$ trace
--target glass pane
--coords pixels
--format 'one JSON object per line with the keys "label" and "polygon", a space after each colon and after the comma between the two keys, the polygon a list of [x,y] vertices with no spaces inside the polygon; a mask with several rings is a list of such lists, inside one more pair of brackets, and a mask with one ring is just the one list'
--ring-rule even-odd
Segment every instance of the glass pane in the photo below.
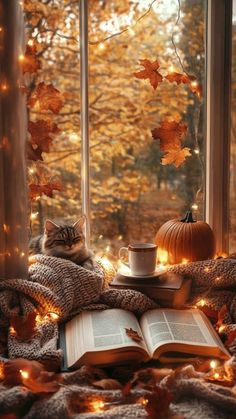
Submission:
{"label": "glass pane", "polygon": [[[39,83],[45,83],[48,89],[45,97],[43,93],[43,102],[41,108],[37,102],[29,107],[29,118],[34,124],[43,120],[41,128],[37,125],[35,129],[37,134],[39,147],[35,143],[35,136],[29,134],[29,143],[33,142],[32,146],[34,151],[29,162],[29,178],[31,186],[30,190],[33,195],[31,214],[31,233],[36,234],[43,231],[44,218],[50,218],[55,221],[62,220],[74,222],[81,214],[80,162],[81,158],[80,124],[79,61],[80,50],[79,37],[79,2],[63,1],[56,0],[52,2],[44,1],[37,4],[33,1],[25,2],[25,12],[28,48],[35,48],[34,54],[39,62],[39,67],[35,73],[26,74],[28,102],[35,95],[35,89]],[[60,92],[57,97],[51,85]],[[62,108],[58,102],[58,98],[63,100]],[[56,189],[61,185],[61,191]],[[51,198],[51,187],[53,189]]]}
{"label": "glass pane", "polygon": [[231,149],[230,182],[230,235],[229,248],[230,252],[235,252],[236,246],[236,0],[233,0],[233,15],[232,38],[232,78],[231,109]]}
{"label": "glass pane", "polygon": [[[110,255],[116,256],[119,247],[133,241],[153,241],[156,231],[165,221],[175,218],[181,219],[186,211],[192,208],[195,216],[201,220],[204,216],[204,183],[205,153],[204,118],[205,18],[206,1],[202,0],[188,0],[179,2],[170,0],[154,2],[150,5],[150,0],[142,0],[128,1],[113,0],[90,2],[89,40],[90,44],[90,130],[91,176],[92,238],[93,247]],[[171,159],[176,151],[176,166],[183,153],[183,147],[189,156],[177,167],[173,164],[161,164],[161,158]],[[169,128],[170,132],[162,133],[162,151],[159,139],[153,140],[152,130],[160,128]],[[140,73],[144,68],[143,64],[149,65],[157,60],[160,67],[145,73]],[[177,137],[182,128],[183,136],[181,142]]]}

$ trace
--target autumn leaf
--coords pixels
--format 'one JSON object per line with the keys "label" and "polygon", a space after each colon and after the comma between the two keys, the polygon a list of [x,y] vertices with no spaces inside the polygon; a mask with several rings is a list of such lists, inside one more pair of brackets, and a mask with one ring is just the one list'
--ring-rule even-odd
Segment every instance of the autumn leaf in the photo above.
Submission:
{"label": "autumn leaf", "polygon": [[225,342],[225,346],[229,348],[234,342],[236,338],[236,330],[232,330],[232,331],[228,333],[227,338]]}
{"label": "autumn leaf", "polygon": [[184,149],[172,150],[165,155],[163,157],[161,161],[162,165],[173,164],[177,168],[185,161],[186,157],[191,156],[190,149],[188,148],[182,148]]}
{"label": "autumn leaf", "polygon": [[42,82],[38,84],[31,97],[28,104],[34,107],[38,110],[43,111],[51,110],[54,114],[60,113],[59,112],[63,105],[64,100],[63,96],[52,84],[48,84],[48,85],[43,82]]}
{"label": "autumn leaf", "polygon": [[170,404],[173,399],[173,396],[171,392],[166,389],[157,386],[153,389],[152,393],[145,396],[145,401],[144,406],[150,418],[157,419],[165,419],[169,417],[170,411]]}
{"label": "autumn leaf", "polygon": [[210,307],[206,305],[204,306],[202,306],[201,309],[202,312],[215,323],[217,320],[219,315],[218,311],[213,309]]}
{"label": "autumn leaf", "polygon": [[138,334],[139,333],[131,328],[127,329],[129,328],[125,328],[125,329],[127,336],[128,336],[133,340],[136,342],[140,342],[144,339]]}
{"label": "autumn leaf", "polygon": [[22,62],[22,67],[23,73],[34,73],[39,69],[41,68],[41,64],[40,61],[37,56],[37,48],[35,44],[31,46],[27,45],[23,61]]}
{"label": "autumn leaf", "polygon": [[121,384],[118,380],[107,378],[106,378],[98,381],[96,381],[91,384],[96,387],[105,390],[109,390],[122,389],[122,385]]}
{"label": "autumn leaf", "polygon": [[35,332],[36,323],[35,319],[37,314],[34,310],[27,315],[25,316],[13,316],[10,320],[10,324],[11,326],[14,330],[16,334],[16,338],[23,341],[27,341],[27,340],[31,339]]}
{"label": "autumn leaf", "polygon": [[42,150],[40,147],[34,146],[30,143],[28,141],[27,146],[27,158],[30,160],[36,161],[40,160],[43,161],[42,154],[43,151]]}
{"label": "autumn leaf", "polygon": [[191,75],[174,72],[172,72],[165,76],[165,77],[168,81],[172,83],[175,82],[179,85],[181,83],[185,84],[189,84],[197,79],[196,78],[196,77]]}
{"label": "autumn leaf", "polygon": [[158,61],[151,62],[147,59],[142,59],[138,61],[140,62],[140,63],[145,69],[138,72],[135,72],[134,75],[136,78],[143,79],[149,79],[150,83],[155,90],[160,82],[161,83],[163,79],[163,76],[156,70],[158,70],[160,66]]}
{"label": "autumn leaf", "polygon": [[160,149],[166,153],[163,157],[161,161],[162,165],[173,164],[178,167],[185,161],[186,157],[191,155],[189,148],[185,148],[181,149],[181,142],[187,130],[187,126],[185,123],[181,123],[174,121],[169,121],[165,120],[161,122],[160,126],[152,130],[152,136],[154,140],[159,139],[160,141]]}
{"label": "autumn leaf", "polygon": [[228,311],[227,306],[225,305],[223,305],[219,311],[218,314],[217,319],[218,317],[217,322],[215,326],[215,329],[218,331],[221,325],[222,326],[224,323],[225,317],[229,314]]}
{"label": "autumn leaf", "polygon": [[183,138],[187,131],[187,124],[174,121],[168,121],[166,120],[162,121],[159,127],[152,130],[152,136],[154,140],[160,139],[160,147],[161,151],[169,152],[171,150],[175,149],[179,147]]}
{"label": "autumn leaf", "polygon": [[31,137],[31,142],[39,147],[42,152],[49,152],[53,139],[50,134],[56,134],[60,131],[58,127],[55,123],[50,120],[39,120],[35,122],[29,121],[28,128],[29,133],[30,131]]}
{"label": "autumn leaf", "polygon": [[60,191],[62,188],[62,186],[60,182],[50,182],[46,184],[31,184],[29,185],[29,189],[30,199],[33,200],[42,195],[43,194],[48,195],[46,196],[52,197],[53,195],[53,191],[56,190]]}

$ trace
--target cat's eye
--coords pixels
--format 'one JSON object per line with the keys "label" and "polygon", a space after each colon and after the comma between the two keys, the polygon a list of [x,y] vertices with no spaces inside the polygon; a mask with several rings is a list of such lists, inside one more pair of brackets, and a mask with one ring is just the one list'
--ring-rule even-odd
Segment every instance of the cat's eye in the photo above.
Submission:
{"label": "cat's eye", "polygon": [[73,239],[73,243],[75,243],[79,242],[81,238],[79,237],[77,237]]}
{"label": "cat's eye", "polygon": [[54,243],[57,244],[65,244],[65,241],[63,240],[55,240]]}

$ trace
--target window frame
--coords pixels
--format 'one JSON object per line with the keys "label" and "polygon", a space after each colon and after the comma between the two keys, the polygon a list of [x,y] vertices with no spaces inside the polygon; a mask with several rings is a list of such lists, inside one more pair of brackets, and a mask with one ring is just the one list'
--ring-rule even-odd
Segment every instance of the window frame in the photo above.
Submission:
{"label": "window frame", "polygon": [[[205,218],[214,230],[216,238],[216,253],[228,252],[229,244],[229,186],[230,164],[230,108],[231,86],[232,18],[232,0],[207,0],[206,56],[206,98],[205,119],[206,155],[205,198]],[[80,20],[80,40],[81,44],[80,63],[81,122],[82,162],[81,186],[82,194],[82,209],[87,219],[85,235],[87,244],[90,244],[90,179],[89,156],[89,98],[88,71],[89,67],[88,58],[88,11],[89,5],[87,0],[79,0]]]}

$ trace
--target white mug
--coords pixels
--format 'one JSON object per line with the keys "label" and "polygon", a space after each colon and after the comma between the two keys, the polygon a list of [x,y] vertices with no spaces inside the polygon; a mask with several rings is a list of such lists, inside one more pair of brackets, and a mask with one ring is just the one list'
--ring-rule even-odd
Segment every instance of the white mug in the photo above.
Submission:
{"label": "white mug", "polygon": [[152,275],[155,271],[156,267],[157,253],[157,245],[150,243],[136,243],[132,244],[129,244],[128,247],[124,247],[120,248],[119,253],[119,259],[123,259],[124,254],[127,258],[128,255],[128,261],[130,269],[132,274],[136,276],[145,276]]}

